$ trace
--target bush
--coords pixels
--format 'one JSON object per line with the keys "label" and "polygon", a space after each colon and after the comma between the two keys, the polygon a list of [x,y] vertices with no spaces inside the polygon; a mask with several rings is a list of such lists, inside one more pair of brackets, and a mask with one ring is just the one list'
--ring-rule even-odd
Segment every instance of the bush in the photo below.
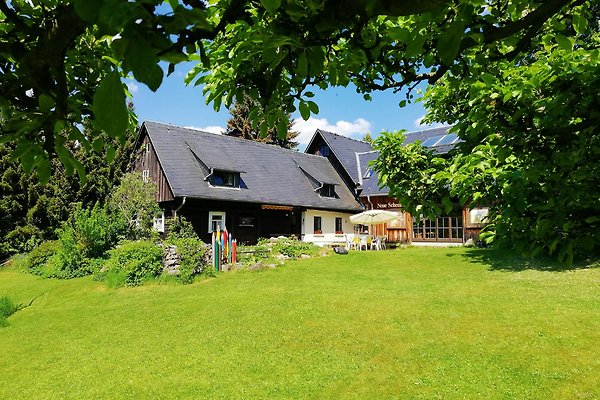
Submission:
{"label": "bush", "polygon": [[199,239],[192,225],[189,221],[183,217],[176,217],[168,220],[167,225],[167,232],[168,232],[166,240],[168,241],[181,238],[188,238]]}
{"label": "bush", "polygon": [[57,240],[51,241],[44,242],[39,245],[32,250],[25,259],[23,266],[27,271],[37,275],[44,275],[42,272],[47,262],[50,257],[57,253],[60,248],[60,242]]}
{"label": "bush", "polygon": [[84,209],[78,206],[69,222],[70,227],[74,230],[74,234],[78,245],[86,258],[95,258],[103,256],[106,251],[115,245],[123,236],[126,229],[126,225],[123,220],[115,215],[110,215],[105,208],[96,205],[90,210]]}
{"label": "bush", "polygon": [[110,257],[106,262],[102,270],[102,278],[112,286],[118,286],[122,284],[130,286],[136,286],[141,284],[146,279],[157,277],[162,272],[162,249],[154,243],[150,241],[128,241],[123,243],[113,250],[109,251]]}
{"label": "bush", "polygon": [[23,307],[19,303],[19,305],[14,304],[8,297],[2,297],[0,300],[0,327],[4,327],[8,325],[7,318],[13,314],[17,311]]}
{"label": "bush", "polygon": [[201,240],[187,237],[188,238],[174,238],[170,237],[164,244],[176,246],[177,252],[181,259],[179,270],[178,280],[184,283],[191,283],[194,275],[199,274],[210,275],[214,272],[205,259],[207,249],[206,245]]}
{"label": "bush", "polygon": [[280,238],[273,242],[272,243],[272,249],[273,253],[277,254],[281,254],[286,256],[290,258],[298,258],[302,255],[314,255],[318,254],[321,248],[313,243],[300,241],[295,238]]}

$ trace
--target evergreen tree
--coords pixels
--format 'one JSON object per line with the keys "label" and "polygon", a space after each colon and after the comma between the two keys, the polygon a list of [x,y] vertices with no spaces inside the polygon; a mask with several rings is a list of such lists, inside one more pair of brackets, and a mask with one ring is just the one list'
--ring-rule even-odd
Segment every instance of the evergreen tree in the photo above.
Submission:
{"label": "evergreen tree", "polygon": [[300,133],[292,130],[293,122],[288,112],[287,135],[285,139],[278,138],[277,129],[275,124],[267,130],[266,135],[262,135],[258,130],[253,127],[251,115],[253,110],[260,107],[260,102],[253,100],[248,96],[245,96],[242,102],[235,102],[230,110],[231,114],[231,118],[227,122],[227,128],[228,134],[234,135],[238,135],[246,139],[280,146],[284,148],[296,150],[299,144],[293,141]]}
{"label": "evergreen tree", "polygon": [[47,183],[41,183],[34,171],[26,172],[21,164],[12,157],[13,145],[8,144],[0,145],[0,191],[0,261],[16,252],[29,251],[43,240],[56,238],[56,228],[71,215],[75,203],[80,203],[85,207],[91,207],[97,203],[103,203],[112,190],[120,181],[127,169],[135,138],[135,133],[129,131],[124,142],[110,138],[104,133],[92,133],[89,127],[83,130],[88,135],[92,134],[96,137],[102,137],[105,143],[110,143],[109,147],[101,147],[97,151],[90,147],[86,147],[74,142],[67,144],[87,178],[84,182],[72,171],[66,171],[64,165],[57,159],[51,160],[51,177]]}

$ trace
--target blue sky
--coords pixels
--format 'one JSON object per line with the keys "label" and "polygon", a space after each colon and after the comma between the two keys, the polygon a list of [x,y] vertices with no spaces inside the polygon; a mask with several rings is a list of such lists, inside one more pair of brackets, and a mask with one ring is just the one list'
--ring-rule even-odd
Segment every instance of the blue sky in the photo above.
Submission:
{"label": "blue sky", "polygon": [[[420,130],[428,127],[418,124],[425,113],[422,103],[413,103],[401,109],[397,104],[406,97],[400,93],[394,95],[391,91],[373,93],[371,102],[364,100],[362,95],[358,94],[351,88],[330,88],[325,91],[313,90],[316,94],[314,99],[320,107],[320,113],[305,122],[297,112],[291,116],[295,119],[295,130],[301,133],[298,140],[302,145],[306,145],[317,128],[330,131],[360,140],[368,131],[375,138],[381,131],[405,129],[409,131]],[[183,79],[191,64],[185,64],[177,67],[174,73],[164,80],[157,92],[152,92],[143,84],[132,81],[126,81],[133,96],[134,105],[140,121],[149,120],[196,128],[218,133],[225,129],[227,119],[231,116],[225,107],[216,113],[212,106],[206,106],[201,87],[185,86]]]}

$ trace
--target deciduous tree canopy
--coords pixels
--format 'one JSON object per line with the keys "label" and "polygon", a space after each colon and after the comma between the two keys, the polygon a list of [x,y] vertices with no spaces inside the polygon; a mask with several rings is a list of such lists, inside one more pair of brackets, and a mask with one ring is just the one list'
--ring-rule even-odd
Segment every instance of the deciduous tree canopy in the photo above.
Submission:
{"label": "deciduous tree canopy", "polygon": [[474,62],[483,64],[496,59],[511,60],[530,49],[531,41],[546,22],[567,12],[576,18],[590,1],[576,0],[482,0],[456,1],[446,0],[414,1],[360,0],[349,2],[317,0],[227,0],[206,2],[198,0],[97,0],[15,0],[0,3],[0,100],[2,141],[14,141],[17,146],[14,153],[28,170],[35,168],[43,179],[47,179],[51,170],[48,156],[58,155],[67,168],[77,168],[65,144],[70,140],[101,146],[103,140],[83,135],[78,128],[83,119],[91,118],[96,126],[116,138],[121,138],[131,120],[126,105],[126,90],[118,78],[130,74],[156,91],[164,76],[159,61],[169,63],[167,73],[173,72],[173,64],[188,60],[197,61],[197,66],[188,74],[187,83],[203,84],[207,99],[218,108],[246,95],[261,102],[265,115],[256,117],[262,134],[271,126],[277,126],[283,138],[287,130],[287,115],[298,107],[303,119],[318,111],[318,105],[311,101],[310,87],[346,86],[351,83],[368,98],[369,91],[387,89],[397,90],[424,81],[432,83],[450,71],[457,75],[466,75]]}

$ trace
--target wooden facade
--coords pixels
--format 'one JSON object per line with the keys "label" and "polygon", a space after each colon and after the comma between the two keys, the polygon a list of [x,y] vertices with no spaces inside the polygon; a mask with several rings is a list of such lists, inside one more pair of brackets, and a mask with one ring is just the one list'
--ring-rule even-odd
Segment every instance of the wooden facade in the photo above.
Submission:
{"label": "wooden facade", "polygon": [[393,198],[386,196],[361,197],[361,200],[367,209],[382,209],[399,213],[399,217],[394,221],[369,227],[370,233],[376,236],[386,236],[389,243],[410,243],[414,242],[433,243],[463,243],[469,239],[477,240],[483,224],[479,222],[475,223],[470,221],[468,208],[458,207],[447,215],[439,216],[433,219],[422,218],[418,220],[409,213],[404,211],[401,205]]}
{"label": "wooden facade", "polygon": [[141,173],[145,180],[151,181],[155,183],[157,188],[156,198],[157,202],[168,202],[174,200],[174,196],[168,183],[159,161],[156,153],[149,139],[148,135],[144,135],[141,143],[136,146],[136,153],[134,159],[133,170]]}

